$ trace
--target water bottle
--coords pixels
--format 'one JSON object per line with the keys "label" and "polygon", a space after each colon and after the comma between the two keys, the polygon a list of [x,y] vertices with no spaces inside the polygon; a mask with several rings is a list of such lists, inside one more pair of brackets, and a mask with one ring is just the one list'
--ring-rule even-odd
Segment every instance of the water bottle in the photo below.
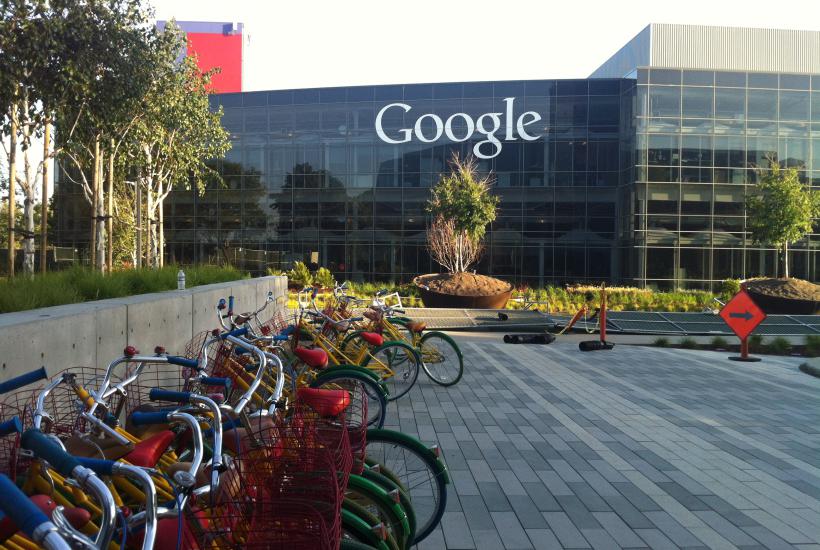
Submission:
{"label": "water bottle", "polygon": [[181,268],[177,273],[178,290],[185,290],[186,282],[186,277],[184,272]]}

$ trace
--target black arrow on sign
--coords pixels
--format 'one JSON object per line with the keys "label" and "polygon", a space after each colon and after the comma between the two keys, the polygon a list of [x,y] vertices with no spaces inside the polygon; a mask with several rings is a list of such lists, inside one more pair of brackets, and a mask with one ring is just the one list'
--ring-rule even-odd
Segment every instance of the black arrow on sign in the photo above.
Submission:
{"label": "black arrow on sign", "polygon": [[743,313],[729,313],[729,317],[732,318],[739,318],[743,319],[747,321],[749,321],[754,317],[748,310]]}

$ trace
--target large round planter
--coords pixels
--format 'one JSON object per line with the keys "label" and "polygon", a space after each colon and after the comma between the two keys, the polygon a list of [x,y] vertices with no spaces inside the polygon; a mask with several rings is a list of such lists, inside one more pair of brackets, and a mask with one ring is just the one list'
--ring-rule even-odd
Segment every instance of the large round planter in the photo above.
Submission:
{"label": "large round planter", "polygon": [[425,307],[432,308],[458,308],[481,309],[503,309],[512,295],[513,288],[511,284],[509,290],[498,294],[487,296],[466,296],[447,294],[436,292],[428,289],[422,285],[419,280],[427,275],[422,275],[413,279],[413,282],[418,289]]}
{"label": "large round planter", "polygon": [[820,314],[820,301],[790,298],[778,296],[773,296],[760,293],[751,288],[747,288],[746,291],[756,304],[767,314],[815,315]]}

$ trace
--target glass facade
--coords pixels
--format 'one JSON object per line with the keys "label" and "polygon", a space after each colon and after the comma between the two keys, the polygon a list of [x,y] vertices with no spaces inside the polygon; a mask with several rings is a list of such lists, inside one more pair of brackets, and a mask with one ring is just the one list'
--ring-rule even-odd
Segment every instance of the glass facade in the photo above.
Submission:
{"label": "glass facade", "polygon": [[[628,269],[637,283],[663,287],[706,287],[725,278],[775,274],[778,267],[777,252],[754,245],[746,232],[745,198],[757,182],[758,168],[767,167],[769,158],[799,169],[802,179],[820,186],[820,77],[806,75],[652,69],[639,69],[636,74],[636,164],[634,190],[631,202],[634,240]],[[817,252],[820,235],[813,235],[797,244],[790,254],[791,275],[810,280],[818,280]]]}
{"label": "glass facade", "polygon": [[[620,148],[631,101],[623,101],[623,92],[634,87],[630,80],[609,79],[380,86],[213,95],[213,104],[224,107],[223,125],[231,132],[233,148],[217,165],[225,184],[199,197],[182,191],[171,196],[166,212],[166,232],[170,255],[182,262],[205,259],[222,246],[280,253],[285,263],[295,259],[318,262],[346,279],[407,280],[421,273],[440,270],[431,261],[425,247],[426,205],[432,187],[454,153],[469,156],[479,142],[486,157],[495,150],[479,130],[483,113],[497,113],[502,121],[496,133],[501,148],[496,157],[479,160],[479,170],[496,174],[494,190],[501,198],[497,219],[488,230],[485,253],[479,271],[529,284],[611,279],[618,270],[615,249],[617,187],[622,177]],[[515,123],[526,110],[539,114],[525,118],[527,139],[513,125],[513,139],[506,140],[508,111],[512,106]],[[407,129],[415,129],[411,141],[391,144],[377,136],[377,118],[383,107],[398,103],[409,106],[385,109],[379,124],[387,138],[397,142]],[[445,132],[427,113],[452,122]],[[486,130],[491,119],[483,119]]]}
{"label": "glass facade", "polygon": [[[431,189],[454,152],[463,157],[479,151],[479,168],[495,174],[494,192],[501,198],[497,219],[488,230],[485,253],[477,269],[484,273],[530,285],[604,281],[662,287],[709,287],[726,278],[777,273],[777,251],[753,245],[746,230],[745,199],[769,157],[798,168],[803,179],[820,186],[820,76],[637,68],[628,78],[423,84],[292,90],[213,95],[211,105],[224,107],[223,124],[231,134],[232,150],[215,164],[224,181],[203,193],[173,191],[164,209],[168,260],[186,263],[212,260],[220,256],[245,260],[245,267],[288,266],[295,259],[327,266],[341,279],[406,281],[419,274],[439,270],[425,249],[425,230],[430,220],[425,208]],[[76,201],[57,201],[57,242],[68,246],[87,247],[87,221]],[[792,276],[818,281],[817,251],[820,235],[813,235],[792,247]],[[65,198],[70,186],[58,185]]]}

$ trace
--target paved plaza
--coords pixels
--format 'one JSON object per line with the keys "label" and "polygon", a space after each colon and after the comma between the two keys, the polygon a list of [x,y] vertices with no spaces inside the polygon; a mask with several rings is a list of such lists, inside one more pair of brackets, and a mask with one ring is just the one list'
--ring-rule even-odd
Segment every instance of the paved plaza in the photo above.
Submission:
{"label": "paved plaza", "polygon": [[422,373],[409,398],[392,405],[387,424],[441,446],[453,480],[441,527],[419,546],[426,549],[509,548],[776,548],[820,549],[820,381],[798,371],[798,358],[768,358],[757,364],[728,362],[727,354],[620,345],[611,351],[579,353],[576,343],[564,341],[547,346],[503,344],[498,334],[481,338],[456,336],[465,354],[465,377],[453,388],[435,387]]}

